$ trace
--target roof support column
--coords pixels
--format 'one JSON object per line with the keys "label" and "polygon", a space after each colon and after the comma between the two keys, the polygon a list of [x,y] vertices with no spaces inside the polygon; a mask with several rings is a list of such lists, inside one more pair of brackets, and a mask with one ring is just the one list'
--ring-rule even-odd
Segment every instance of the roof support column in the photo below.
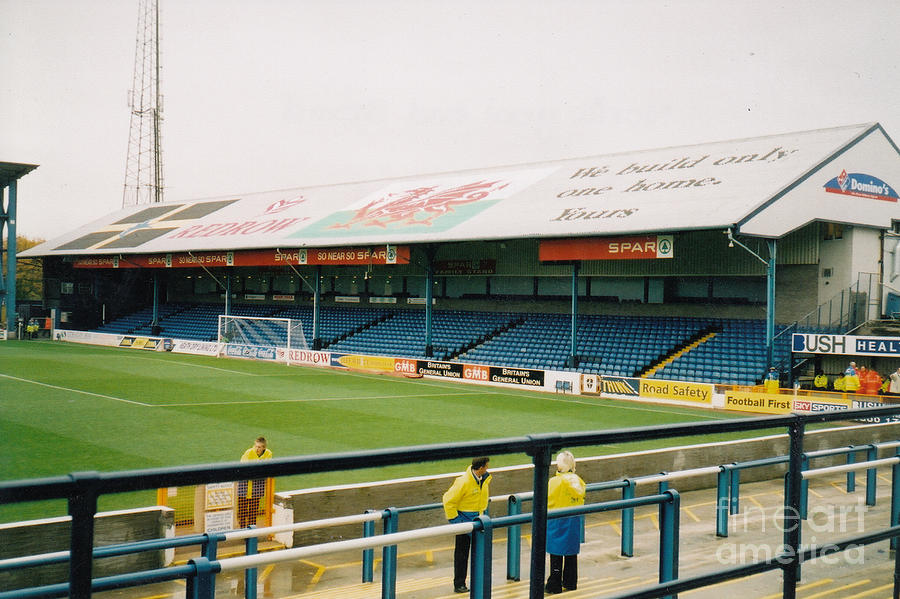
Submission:
{"label": "roof support column", "polygon": [[231,315],[231,300],[232,296],[231,287],[232,283],[230,274],[226,269],[225,278],[225,294],[224,315]]}
{"label": "roof support column", "polygon": [[571,290],[571,323],[570,346],[570,354],[567,360],[567,367],[574,368],[578,367],[577,344],[577,324],[578,302],[578,276],[580,263],[576,261],[572,263]]}
{"label": "roof support column", "polygon": [[319,351],[322,346],[322,341],[320,337],[320,306],[321,284],[321,276],[322,270],[321,265],[316,265],[315,274],[315,282],[313,288],[313,346],[313,350]]}
{"label": "roof support column", "polygon": [[13,179],[8,183],[7,207],[3,211],[2,202],[2,197],[0,197],[0,248],[2,248],[2,238],[3,226],[5,222],[7,235],[6,270],[7,274],[4,290],[7,320],[7,331],[11,333],[16,331],[17,316],[16,295],[17,250],[16,229],[17,180]]}
{"label": "roof support column", "polygon": [[766,303],[766,347],[767,357],[766,372],[775,365],[774,347],[775,311],[775,285],[776,263],[776,239],[767,239],[769,259],[765,259],[734,237],[731,227],[724,232],[728,237],[730,247],[737,245],[747,251],[759,260],[766,266],[767,280]]}
{"label": "roof support column", "polygon": [[434,278],[434,271],[433,262],[435,251],[432,247],[426,248],[426,270],[425,293],[425,357],[429,358],[433,357],[432,330],[432,320],[433,316],[432,311]]}
{"label": "roof support column", "polygon": [[768,239],[767,242],[769,254],[769,259],[767,263],[767,285],[766,308],[766,326],[767,370],[775,365],[774,349],[775,309],[776,239]]}
{"label": "roof support column", "polygon": [[157,337],[160,333],[159,318],[159,277],[157,272],[153,272],[152,278],[153,290],[152,311],[151,334]]}

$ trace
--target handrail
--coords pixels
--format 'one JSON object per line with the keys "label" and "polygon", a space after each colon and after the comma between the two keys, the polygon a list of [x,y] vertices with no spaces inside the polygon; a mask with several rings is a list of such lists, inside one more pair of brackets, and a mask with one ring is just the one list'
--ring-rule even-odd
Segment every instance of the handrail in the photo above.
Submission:
{"label": "handrail", "polygon": [[348,550],[356,550],[393,545],[403,541],[421,540],[441,536],[457,535],[471,532],[473,528],[473,522],[450,524],[376,536],[337,541],[288,549],[247,556],[218,559],[220,573],[251,568],[290,561],[294,561],[316,555],[321,555]]}
{"label": "handrail", "polygon": [[[93,559],[118,556],[147,551],[166,549],[203,544],[211,539],[213,535],[199,534],[172,538],[152,539],[93,548]],[[7,570],[37,566],[48,565],[66,562],[70,559],[70,551],[66,550],[29,556],[22,556],[0,560],[0,572]]]}
{"label": "handrail", "polygon": [[[723,465],[717,482],[716,521],[716,535],[720,537],[728,537],[728,516],[739,513],[739,500],[740,470],[757,467],[788,463],[790,456],[786,455]],[[806,466],[810,459],[846,454],[848,464],[855,464],[855,454],[863,451],[867,452],[869,461],[873,461],[879,449],[900,448],[900,441],[889,441],[863,445],[858,445],[805,452],[801,454],[801,472],[807,471]],[[876,502],[875,468],[848,468],[842,471],[847,472],[847,493],[855,491],[855,474],[857,470],[867,469],[866,505],[874,506]],[[802,518],[806,519],[808,492],[808,484],[805,477],[801,483],[801,495],[800,514]]]}
{"label": "handrail", "polygon": [[308,521],[298,522],[290,524],[270,526],[269,527],[241,529],[222,533],[227,541],[261,537],[286,532],[294,532],[322,528],[326,528],[382,520],[382,512],[373,512]]}
{"label": "handrail", "polygon": [[795,556],[783,563],[785,592],[796,587],[799,570],[800,531],[793,521],[799,514],[802,479],[800,475],[805,427],[810,424],[899,414],[900,406],[881,407],[808,414],[797,414],[697,423],[683,423],[601,431],[541,434],[510,438],[275,459],[243,464],[238,462],[111,473],[81,472],[62,477],[0,482],[0,503],[13,503],[46,499],[67,498],[72,519],[70,572],[68,594],[75,599],[90,598],[92,579],[93,530],[98,498],[103,494],[185,485],[357,469],[449,459],[458,459],[460,455],[499,455],[521,453],[531,456],[534,466],[534,502],[531,553],[531,597],[540,597],[545,572],[547,505],[547,487],[552,452],[563,448],[602,445],[720,433],[784,428],[788,430],[791,446],[786,501],[785,520],[786,530],[785,545]]}
{"label": "handrail", "polygon": [[633,478],[636,485],[641,485],[672,481],[697,476],[701,476],[711,474],[717,474],[721,471],[721,466],[711,466],[671,472],[664,472],[657,474]]}
{"label": "handrail", "polygon": [[[209,575],[257,568],[268,565],[298,560],[343,551],[374,549],[411,541],[476,532],[486,530],[485,521],[490,521],[490,528],[508,527],[533,521],[534,514],[526,513],[492,519],[484,515],[472,522],[449,524],[401,532],[390,533],[378,536],[338,541],[270,552],[211,561],[201,558],[193,561],[199,564],[203,560],[207,561]],[[668,555],[660,565],[660,582],[674,579],[677,574],[677,548],[671,547],[671,539],[677,536],[679,495],[676,491],[667,491],[658,495],[643,496],[625,500],[616,500],[548,511],[547,519],[556,519],[598,512],[628,509],[644,506],[670,504],[674,506],[668,510],[668,522],[661,526],[661,550]],[[478,579],[484,575],[484,569],[473,569],[471,582],[475,597],[483,597],[478,591],[490,582]],[[383,587],[382,596],[394,597],[396,590]],[[211,584],[200,583],[200,588],[212,588]],[[395,568],[393,564],[385,564],[386,569]],[[212,599],[213,595],[209,595],[207,599]]]}
{"label": "handrail", "polygon": [[820,477],[837,473],[841,473],[853,470],[861,470],[880,466],[900,464],[900,457],[893,457],[863,462],[840,465],[804,471],[800,475],[805,479]]}

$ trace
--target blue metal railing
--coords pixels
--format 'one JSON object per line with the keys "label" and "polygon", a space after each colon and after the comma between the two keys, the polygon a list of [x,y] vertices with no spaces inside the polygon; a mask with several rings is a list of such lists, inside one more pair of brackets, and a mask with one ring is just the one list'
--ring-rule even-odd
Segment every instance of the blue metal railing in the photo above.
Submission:
{"label": "blue metal railing", "polygon": [[[728,537],[728,516],[740,513],[740,471],[748,469],[789,463],[790,455],[774,456],[775,457],[721,465],[717,481],[716,520],[716,535],[720,537]],[[846,464],[856,463],[856,454],[864,451],[868,462],[875,460],[879,449],[900,448],[900,441],[873,444],[855,445],[803,453],[801,457],[801,472],[808,471],[810,460],[819,458],[846,455]],[[876,468],[868,468],[866,475],[866,494],[865,505],[876,506]],[[808,508],[808,481],[804,479],[801,483],[801,494],[799,514],[802,519],[806,519]],[[855,492],[855,472],[851,470],[846,473],[846,489],[848,493]]]}
{"label": "blue metal railing", "polygon": [[[900,406],[800,415],[790,415],[598,431],[546,434],[490,440],[274,459],[260,462],[216,464],[110,473],[85,472],[41,479],[0,482],[0,504],[50,499],[67,498],[71,520],[69,583],[58,586],[75,599],[89,598],[93,590],[143,583],[134,581],[157,577],[173,577],[187,579],[190,595],[210,598],[215,589],[203,587],[212,575],[212,561],[201,557],[187,566],[92,580],[94,522],[98,498],[106,494],[187,485],[367,468],[458,458],[462,455],[498,455],[524,453],[530,456],[534,465],[531,560],[529,595],[532,599],[542,597],[545,574],[547,507],[547,486],[552,453],[561,449],[690,436],[782,428],[787,428],[790,440],[784,516],[785,542],[783,552],[771,559],[689,580],[674,580],[654,588],[627,595],[631,597],[659,597],[758,572],[779,569],[783,571],[783,598],[794,599],[801,561],[818,550],[801,551],[799,529],[802,488],[803,440],[806,424],[898,414]],[[0,594],[0,599],[61,595],[42,589],[26,589]],[[883,538],[895,537],[900,511],[892,517],[892,527]],[[677,537],[667,541],[673,550],[677,548]]]}

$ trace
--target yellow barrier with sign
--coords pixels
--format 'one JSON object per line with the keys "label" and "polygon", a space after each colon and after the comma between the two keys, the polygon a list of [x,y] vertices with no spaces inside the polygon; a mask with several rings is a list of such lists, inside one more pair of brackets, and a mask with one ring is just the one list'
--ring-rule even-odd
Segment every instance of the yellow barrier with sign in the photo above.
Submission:
{"label": "yellow barrier with sign", "polygon": [[393,373],[395,369],[395,363],[396,359],[392,357],[357,355],[341,355],[336,361],[343,366],[352,369],[386,373]]}
{"label": "yellow barrier with sign", "polygon": [[710,384],[646,379],[640,379],[640,397],[660,398],[711,404],[714,386]]}
{"label": "yellow barrier with sign", "polygon": [[790,413],[793,409],[793,397],[785,395],[749,392],[727,391],[725,394],[725,401],[724,408],[737,411],[776,414],[783,414]]}

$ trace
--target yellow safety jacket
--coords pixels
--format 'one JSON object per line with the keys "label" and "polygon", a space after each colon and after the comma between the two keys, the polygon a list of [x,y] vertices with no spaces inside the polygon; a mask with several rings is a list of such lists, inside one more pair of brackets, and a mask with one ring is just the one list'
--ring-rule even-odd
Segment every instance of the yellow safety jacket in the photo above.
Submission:
{"label": "yellow safety jacket", "polygon": [[489,502],[489,486],[491,479],[491,473],[487,474],[482,481],[478,480],[472,471],[473,467],[469,466],[464,474],[457,477],[449,489],[444,493],[442,500],[445,513],[448,520],[456,519],[460,511],[481,513],[486,510]]}
{"label": "yellow safety jacket", "polygon": [[548,509],[559,509],[576,506],[584,504],[586,491],[585,483],[578,475],[573,472],[557,472],[555,476],[551,478],[548,484]]}
{"label": "yellow safety jacket", "polygon": [[[258,479],[250,481],[241,481],[238,486],[238,496],[244,498],[261,497],[264,491],[265,479]],[[272,451],[267,448],[262,455],[257,455],[255,447],[251,447],[244,452],[239,461],[244,462],[269,459],[273,457]]]}

